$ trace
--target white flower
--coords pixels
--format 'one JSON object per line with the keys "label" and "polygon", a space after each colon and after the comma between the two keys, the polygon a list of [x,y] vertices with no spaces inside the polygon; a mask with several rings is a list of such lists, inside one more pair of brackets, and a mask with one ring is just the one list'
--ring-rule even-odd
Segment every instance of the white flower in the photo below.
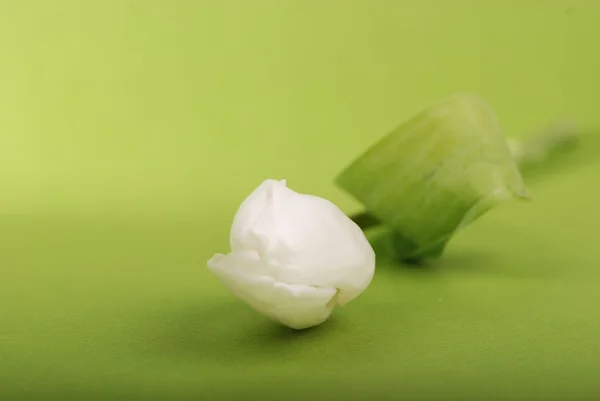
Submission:
{"label": "white flower", "polygon": [[208,267],[227,287],[234,295],[247,303],[257,311],[293,329],[302,329],[318,325],[327,320],[336,306],[345,304],[359,296],[371,282],[375,267],[375,253],[360,228],[329,200],[310,195],[298,193],[286,187],[286,181],[266,180],[244,200],[237,212],[232,225],[230,237],[231,252],[227,255],[216,254],[208,262]]}

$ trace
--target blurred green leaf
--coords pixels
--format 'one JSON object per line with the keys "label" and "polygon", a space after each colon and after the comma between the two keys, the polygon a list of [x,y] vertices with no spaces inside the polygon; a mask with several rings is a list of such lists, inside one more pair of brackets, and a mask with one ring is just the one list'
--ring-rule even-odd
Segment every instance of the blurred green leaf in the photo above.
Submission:
{"label": "blurred green leaf", "polygon": [[491,108],[483,99],[473,94],[456,94],[421,112],[394,130],[361,155],[336,178],[337,184],[363,204],[370,215],[393,228],[394,245],[399,257],[404,260],[417,260],[440,256],[453,234],[499,204],[514,199],[528,199],[528,192],[501,128]]}

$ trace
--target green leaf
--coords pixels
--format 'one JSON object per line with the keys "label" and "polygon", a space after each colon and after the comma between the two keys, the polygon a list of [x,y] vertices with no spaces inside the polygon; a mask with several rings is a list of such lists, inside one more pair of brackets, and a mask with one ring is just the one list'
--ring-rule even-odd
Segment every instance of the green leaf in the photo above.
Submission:
{"label": "green leaf", "polygon": [[394,244],[399,256],[405,260],[417,260],[440,256],[453,234],[499,204],[514,199],[528,199],[528,192],[501,128],[492,110],[484,100],[473,94],[458,94],[445,99],[418,114],[394,130],[361,155],[336,178],[337,184],[364,205],[368,213],[393,229]]}

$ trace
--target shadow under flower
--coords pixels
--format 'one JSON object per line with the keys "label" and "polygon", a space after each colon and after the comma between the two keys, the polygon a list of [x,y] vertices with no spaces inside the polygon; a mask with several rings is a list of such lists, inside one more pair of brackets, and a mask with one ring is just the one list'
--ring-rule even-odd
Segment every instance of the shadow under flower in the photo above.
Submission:
{"label": "shadow under flower", "polygon": [[[378,228],[377,232],[371,233],[367,236],[377,256],[377,270],[389,279],[398,274],[404,279],[414,279],[438,277],[449,275],[457,275],[544,279],[550,277],[555,278],[565,273],[562,265],[568,265],[568,261],[551,250],[543,252],[527,252],[528,248],[542,249],[546,248],[542,242],[532,235],[522,242],[511,242],[508,247],[502,238],[524,235],[518,227],[497,226],[488,224],[477,227],[482,239],[480,246],[472,242],[468,246],[456,246],[451,240],[445,253],[439,258],[426,260],[420,263],[409,263],[403,262],[397,258],[389,230]],[[541,265],[546,266],[542,269],[532,267]]]}
{"label": "shadow under flower", "polygon": [[343,319],[334,314],[329,320],[318,326],[303,330],[294,330],[263,317],[239,301],[232,299],[225,302],[194,303],[166,309],[159,315],[150,318],[155,323],[152,332],[143,335],[148,340],[144,346],[144,352],[160,357],[188,359],[200,362],[208,360],[229,363],[239,363],[250,362],[257,358],[278,360],[298,350],[328,333],[333,326],[339,327]]}
{"label": "shadow under flower", "polygon": [[393,240],[391,231],[387,228],[383,227],[378,227],[367,234],[367,237],[376,254],[377,260],[377,267],[388,267],[403,268],[408,270],[421,271],[425,271],[435,269],[436,264],[430,261],[413,261],[403,260],[399,258],[394,248]]}

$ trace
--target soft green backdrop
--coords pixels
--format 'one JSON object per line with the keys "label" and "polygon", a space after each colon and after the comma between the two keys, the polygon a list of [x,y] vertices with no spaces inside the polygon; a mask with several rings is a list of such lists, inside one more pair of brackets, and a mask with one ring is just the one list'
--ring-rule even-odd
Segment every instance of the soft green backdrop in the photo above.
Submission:
{"label": "soft green backdrop", "polygon": [[406,399],[584,399],[600,393],[600,247],[598,243],[600,166],[593,157],[599,149],[588,141],[562,166],[530,182],[537,201],[498,208],[459,235],[437,267],[411,270],[389,262],[379,238],[372,238],[380,259],[375,280],[363,296],[335,314],[335,319],[316,329],[295,335],[265,320],[232,297],[204,266],[213,252],[227,251],[230,220],[241,200],[265,178],[286,178],[291,188],[329,198],[350,213],[360,207],[331,184],[336,173],[383,134],[421,108],[455,91],[472,90],[490,100],[508,134],[529,134],[556,120],[569,119],[591,129],[598,126],[600,2],[593,0],[410,0],[134,0],[0,0],[0,399],[173,399],[191,395],[203,400],[239,394],[288,399],[352,399],[367,394]]}

